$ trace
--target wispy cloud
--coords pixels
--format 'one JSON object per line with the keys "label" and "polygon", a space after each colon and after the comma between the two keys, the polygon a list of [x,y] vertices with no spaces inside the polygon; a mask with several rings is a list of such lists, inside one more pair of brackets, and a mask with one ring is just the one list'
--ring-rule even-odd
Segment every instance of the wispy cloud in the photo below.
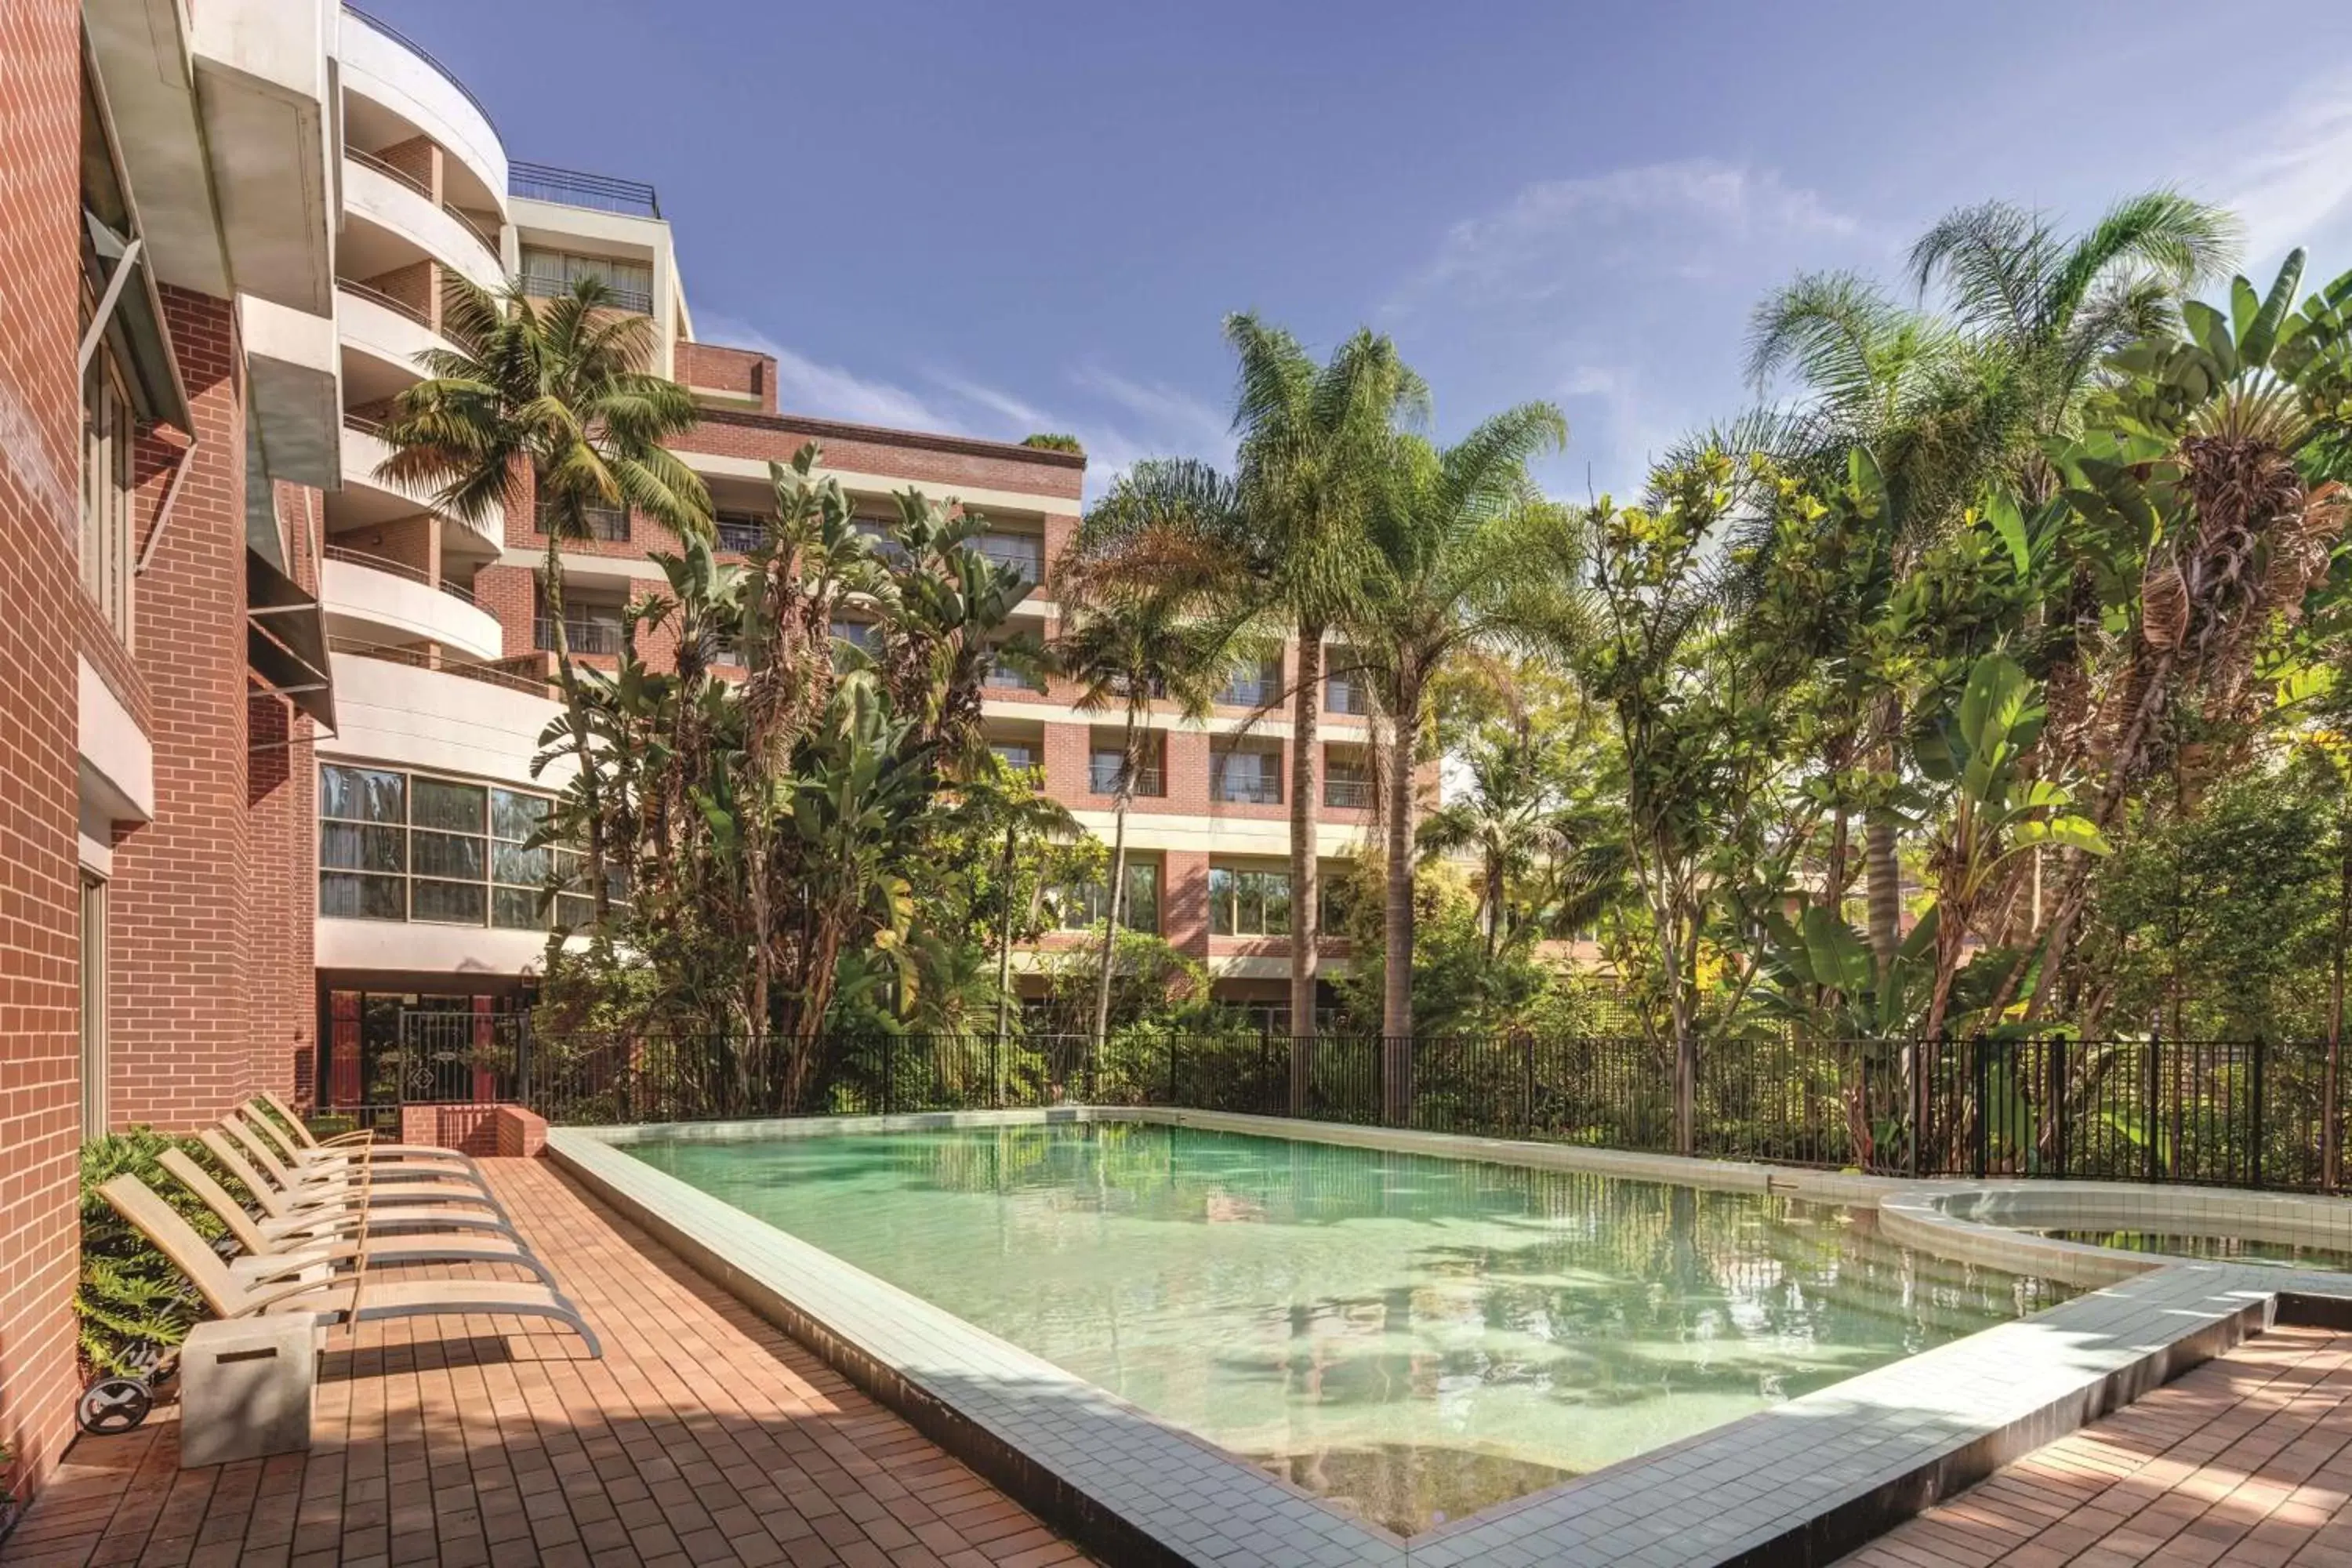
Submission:
{"label": "wispy cloud", "polygon": [[[2352,239],[2352,71],[2309,84],[2274,110],[2220,141],[2224,150],[2200,184],[2219,194],[2223,204],[2237,212],[2246,226],[2249,258],[2272,257],[2292,247],[2326,238]],[[2333,269],[2352,258],[2339,256],[2318,262]]]}
{"label": "wispy cloud", "polygon": [[1536,182],[1524,186],[1498,211],[1457,222],[1447,231],[1433,262],[1406,287],[1399,304],[1435,292],[1523,302],[1550,298],[1567,289],[1594,262],[1633,265],[1686,277],[1705,277],[1744,245],[1799,237],[1851,237],[1863,230],[1859,220],[1832,207],[1819,193],[1786,183],[1779,174],[1709,158],[1624,167],[1595,174]]}
{"label": "wispy cloud", "polygon": [[698,325],[698,335],[707,341],[771,354],[777,360],[778,404],[785,409],[835,419],[901,428],[941,430],[962,434],[979,433],[957,420],[951,412],[906,387],[810,358],[780,342],[752,323],[706,312]]}

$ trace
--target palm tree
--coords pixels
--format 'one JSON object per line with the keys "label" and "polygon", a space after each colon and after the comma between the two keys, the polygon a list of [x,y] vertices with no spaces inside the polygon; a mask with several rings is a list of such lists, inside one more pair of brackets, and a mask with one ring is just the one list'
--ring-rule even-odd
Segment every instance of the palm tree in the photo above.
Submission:
{"label": "palm tree", "polygon": [[456,346],[419,355],[429,378],[401,394],[383,435],[393,449],[379,477],[429,491],[433,507],[474,525],[500,525],[510,509],[535,504],[547,542],[544,565],[546,609],[580,776],[586,825],[585,867],[599,926],[609,913],[610,899],[592,733],[564,625],[563,544],[588,538],[591,509],[628,508],[686,537],[709,537],[710,500],[702,481],[665,446],[697,425],[698,406],[684,388],[651,371],[656,342],[653,319],[617,309],[601,280],[583,277],[569,291],[542,301],[511,280],[496,294],[453,274],[443,331]]}
{"label": "palm tree", "polygon": [[1127,818],[1141,766],[1141,745],[1155,700],[1171,701],[1185,718],[1204,718],[1230,669],[1229,634],[1225,626],[1188,614],[1181,599],[1160,594],[1128,592],[1073,601],[1073,620],[1049,649],[1053,665],[1081,687],[1075,706],[1091,712],[1117,706],[1121,719],[1120,764],[1113,786],[1114,834],[1107,894],[1101,970],[1097,982],[1092,1041],[1098,1051],[1107,1035],[1118,932],[1123,911],[1127,862]]}
{"label": "palm tree", "polygon": [[1387,842],[1384,923],[1383,1072],[1392,1119],[1402,1120],[1408,1102],[1414,921],[1412,851],[1419,803],[1414,775],[1429,682],[1460,652],[1529,622],[1531,610],[1551,614],[1557,605],[1534,603],[1548,580],[1569,593],[1578,567],[1570,513],[1539,500],[1526,472],[1529,458],[1564,444],[1568,427],[1556,406],[1531,403],[1496,416],[1455,445],[1439,451],[1414,437],[1401,442],[1402,472],[1393,489],[1394,506],[1375,516],[1370,532],[1380,561],[1368,613],[1355,628],[1363,660],[1392,731],[1384,816]]}
{"label": "palm tree", "polygon": [[1414,842],[1422,858],[1465,852],[1476,856],[1486,954],[1490,964],[1509,937],[1512,920],[1510,887],[1532,873],[1541,859],[1556,858],[1563,847],[1559,824],[1559,805],[1531,736],[1515,733],[1475,749],[1466,761],[1467,788],[1433,812],[1421,825]]}
{"label": "palm tree", "polygon": [[[1379,564],[1368,535],[1401,471],[1398,426],[1426,413],[1427,391],[1386,337],[1360,330],[1319,366],[1292,335],[1245,313],[1228,318],[1224,331],[1238,361],[1237,471],[1230,478],[1198,461],[1139,463],[1082,524],[1070,562],[1076,579],[1134,584],[1184,596],[1253,631],[1275,626],[1297,639],[1299,666],[1291,689],[1290,868],[1293,909],[1316,909],[1315,779],[1325,634],[1363,618],[1367,579]],[[1317,1002],[1317,944],[1304,933],[1292,941],[1290,987],[1294,1102],[1302,1100]]]}
{"label": "palm tree", "polygon": [[[2041,445],[2073,430],[2107,356],[2175,320],[2189,291],[2227,266],[2238,230],[2228,213],[2164,190],[2120,201],[2087,232],[2067,238],[2044,216],[1998,200],[1952,211],[1920,237],[1908,257],[1912,281],[1922,295],[1941,289],[1942,313],[1900,306],[1875,285],[1851,273],[1807,274],[1763,300],[1752,316],[1748,371],[1759,390],[1778,370],[1793,370],[1811,399],[1798,416],[1766,422],[1776,455],[1800,464],[1843,463],[1848,447],[1864,447],[1884,480],[1887,502],[1872,548],[1895,561],[1936,534],[1993,479],[2009,479],[2030,501],[2048,499],[2056,479]],[[1883,971],[1895,951],[1901,900],[1895,817],[1881,808],[1864,816],[1864,862],[1870,939]],[[1874,740],[1879,772],[1892,773],[1901,699],[1890,691],[1880,706]]]}

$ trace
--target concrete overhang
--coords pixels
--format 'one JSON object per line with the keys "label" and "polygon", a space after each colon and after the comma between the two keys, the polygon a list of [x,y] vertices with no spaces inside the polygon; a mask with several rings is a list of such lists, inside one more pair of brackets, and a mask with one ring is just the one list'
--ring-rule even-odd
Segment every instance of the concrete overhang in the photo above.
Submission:
{"label": "concrete overhang", "polygon": [[267,472],[272,478],[320,489],[338,489],[341,484],[341,354],[334,316],[300,311],[248,292],[237,296],[240,330],[247,362],[251,405],[259,430]]}
{"label": "concrete overhang", "polygon": [[79,800],[85,816],[110,821],[150,822],[156,810],[152,742],[89,661],[78,658],[78,781]]}
{"label": "concrete overhang", "polygon": [[94,69],[116,132],[125,179],[136,197],[148,262],[161,281],[215,297],[226,297],[230,285],[195,91],[188,9],[184,0],[84,0],[83,13]]}
{"label": "concrete overhang", "polygon": [[332,48],[339,12],[332,0],[206,0],[195,9],[191,50],[200,116],[231,279],[236,289],[300,311],[331,317],[334,286],[335,132]]}

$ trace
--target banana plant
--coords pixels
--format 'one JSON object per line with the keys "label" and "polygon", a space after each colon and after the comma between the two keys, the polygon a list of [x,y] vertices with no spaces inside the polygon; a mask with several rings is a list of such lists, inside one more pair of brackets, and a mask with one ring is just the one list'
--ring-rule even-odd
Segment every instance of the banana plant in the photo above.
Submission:
{"label": "banana plant", "polygon": [[2075,809],[2072,790],[2054,779],[2029,777],[2024,763],[2040,739],[2047,718],[2040,687],[2006,654],[1993,653],[1975,660],[1960,696],[1945,719],[1914,743],[1914,762],[1924,777],[1942,789],[1945,804],[1937,822],[1927,867],[1937,892],[1933,970],[1922,1034],[1932,1037],[1946,1028],[1956,984],[1981,916],[2007,861],[2046,845],[2103,857],[2110,848],[2094,821]]}

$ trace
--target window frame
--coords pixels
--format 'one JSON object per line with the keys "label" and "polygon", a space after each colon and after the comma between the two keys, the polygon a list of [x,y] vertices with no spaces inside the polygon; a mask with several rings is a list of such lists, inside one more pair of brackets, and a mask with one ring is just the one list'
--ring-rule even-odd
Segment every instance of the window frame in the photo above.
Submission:
{"label": "window frame", "polygon": [[[577,887],[579,852],[551,846],[527,852],[520,849],[530,835],[518,838],[500,832],[500,797],[541,804],[528,815],[533,833],[553,809],[555,796],[499,781],[367,762],[320,759],[318,799],[319,918],[471,930],[527,931],[543,935],[558,924],[575,929],[593,915],[593,899]],[[379,774],[400,780],[399,820],[331,814],[327,773]],[[397,870],[329,863],[327,836],[337,828],[397,834],[399,847]],[[481,792],[482,807],[478,832],[419,823],[416,804],[420,785]],[[400,885],[399,915],[365,912],[363,899],[357,912],[329,910],[326,890],[331,878],[351,882],[372,880]],[[476,879],[418,871],[417,838],[421,834],[435,841],[465,839],[477,846],[481,875]],[[480,889],[480,918],[471,920],[418,912],[419,884]],[[541,879],[528,884],[501,874],[501,852],[542,856]],[[529,925],[500,918],[501,894],[511,910],[515,895],[529,894],[535,910]]]}

